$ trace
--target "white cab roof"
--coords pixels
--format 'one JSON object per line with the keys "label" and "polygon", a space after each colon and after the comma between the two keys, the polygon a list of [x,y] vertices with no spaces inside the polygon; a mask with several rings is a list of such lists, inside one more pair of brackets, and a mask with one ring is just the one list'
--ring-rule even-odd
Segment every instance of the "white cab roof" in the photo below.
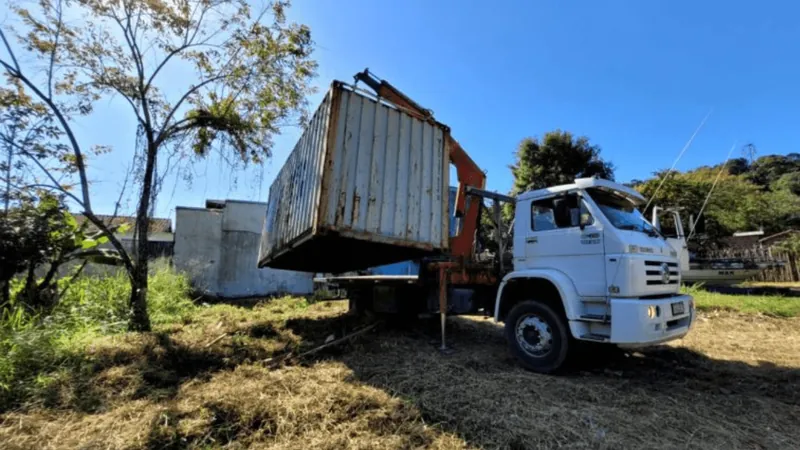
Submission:
{"label": "white cab roof", "polygon": [[614,191],[618,194],[624,196],[634,204],[639,205],[646,202],[645,197],[635,190],[626,186],[604,179],[591,177],[593,178],[580,178],[575,180],[575,183],[530,191],[521,194],[517,197],[519,201],[523,201],[533,199],[550,196],[551,195],[574,190],[581,190],[593,187]]}

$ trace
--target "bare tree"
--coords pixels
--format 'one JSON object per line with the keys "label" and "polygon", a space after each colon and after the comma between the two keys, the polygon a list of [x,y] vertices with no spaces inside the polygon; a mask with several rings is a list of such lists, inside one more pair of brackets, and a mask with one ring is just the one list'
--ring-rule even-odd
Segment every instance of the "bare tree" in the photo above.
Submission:
{"label": "bare tree", "polygon": [[0,61],[7,74],[49,108],[61,130],[69,153],[65,160],[73,170],[71,179],[77,179],[78,195],[45,167],[38,167],[47,174],[48,186],[69,196],[98,228],[108,230],[92,210],[85,160],[86,150],[72,132],[71,118],[90,113],[93,103],[103,97],[116,97],[128,104],[137,133],[135,161],[141,162],[135,183],[140,189],[136,214],[135,249],[130,256],[112,235],[111,242],[123,256],[131,281],[131,329],[146,330],[150,328],[146,307],[148,261],[147,248],[149,216],[158,191],[158,162],[174,153],[205,156],[214,151],[241,164],[260,163],[270,156],[272,138],[283,126],[303,120],[307,95],[317,64],[310,58],[313,46],[308,27],[287,22],[285,12],[289,2],[277,1],[254,13],[246,0],[39,0],[37,12],[16,5],[13,9],[21,20],[21,30],[16,34],[23,49],[36,57],[39,67],[23,69],[3,29],[0,33],[6,53]]}

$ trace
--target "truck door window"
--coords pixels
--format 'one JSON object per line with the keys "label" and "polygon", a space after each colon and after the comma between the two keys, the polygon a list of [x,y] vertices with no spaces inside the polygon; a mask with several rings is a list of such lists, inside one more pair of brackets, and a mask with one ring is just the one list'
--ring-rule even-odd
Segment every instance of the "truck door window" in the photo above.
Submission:
{"label": "truck door window", "polygon": [[555,229],[557,228],[555,224],[554,214],[552,204],[552,199],[542,200],[532,202],[532,212],[531,227],[533,231],[545,231]]}
{"label": "truck door window", "polygon": [[671,238],[679,238],[679,237],[673,214],[665,214],[660,217],[661,229],[661,233],[664,237]]}
{"label": "truck door window", "polygon": [[[585,224],[589,224],[593,223],[593,219],[585,205],[575,194],[568,194],[568,195],[534,201],[531,207],[531,227],[533,231],[543,231],[552,230],[560,228],[569,228],[579,226],[582,214],[587,217]],[[570,209],[570,218],[569,223],[558,224],[555,215],[555,208],[554,204],[556,200],[566,200],[571,204],[576,205],[576,207]]]}

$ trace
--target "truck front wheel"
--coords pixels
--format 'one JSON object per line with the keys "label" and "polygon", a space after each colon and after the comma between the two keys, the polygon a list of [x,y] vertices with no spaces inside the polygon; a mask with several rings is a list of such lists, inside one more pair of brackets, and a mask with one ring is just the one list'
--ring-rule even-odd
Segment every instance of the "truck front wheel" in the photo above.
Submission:
{"label": "truck front wheel", "polygon": [[570,338],[568,326],[564,319],[548,305],[534,301],[524,301],[514,306],[506,318],[505,323],[505,335],[512,353],[530,370],[542,373],[551,373],[561,368],[567,358],[570,345]]}

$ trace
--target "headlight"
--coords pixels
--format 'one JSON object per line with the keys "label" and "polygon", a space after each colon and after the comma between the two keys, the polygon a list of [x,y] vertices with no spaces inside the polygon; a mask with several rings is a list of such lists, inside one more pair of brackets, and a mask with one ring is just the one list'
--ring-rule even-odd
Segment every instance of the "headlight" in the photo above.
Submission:
{"label": "headlight", "polygon": [[630,244],[627,248],[627,253],[647,253],[651,254],[655,253],[655,249],[653,247],[649,247],[641,246]]}
{"label": "headlight", "polygon": [[660,316],[660,306],[650,305],[647,312],[648,314],[648,318],[653,319]]}

